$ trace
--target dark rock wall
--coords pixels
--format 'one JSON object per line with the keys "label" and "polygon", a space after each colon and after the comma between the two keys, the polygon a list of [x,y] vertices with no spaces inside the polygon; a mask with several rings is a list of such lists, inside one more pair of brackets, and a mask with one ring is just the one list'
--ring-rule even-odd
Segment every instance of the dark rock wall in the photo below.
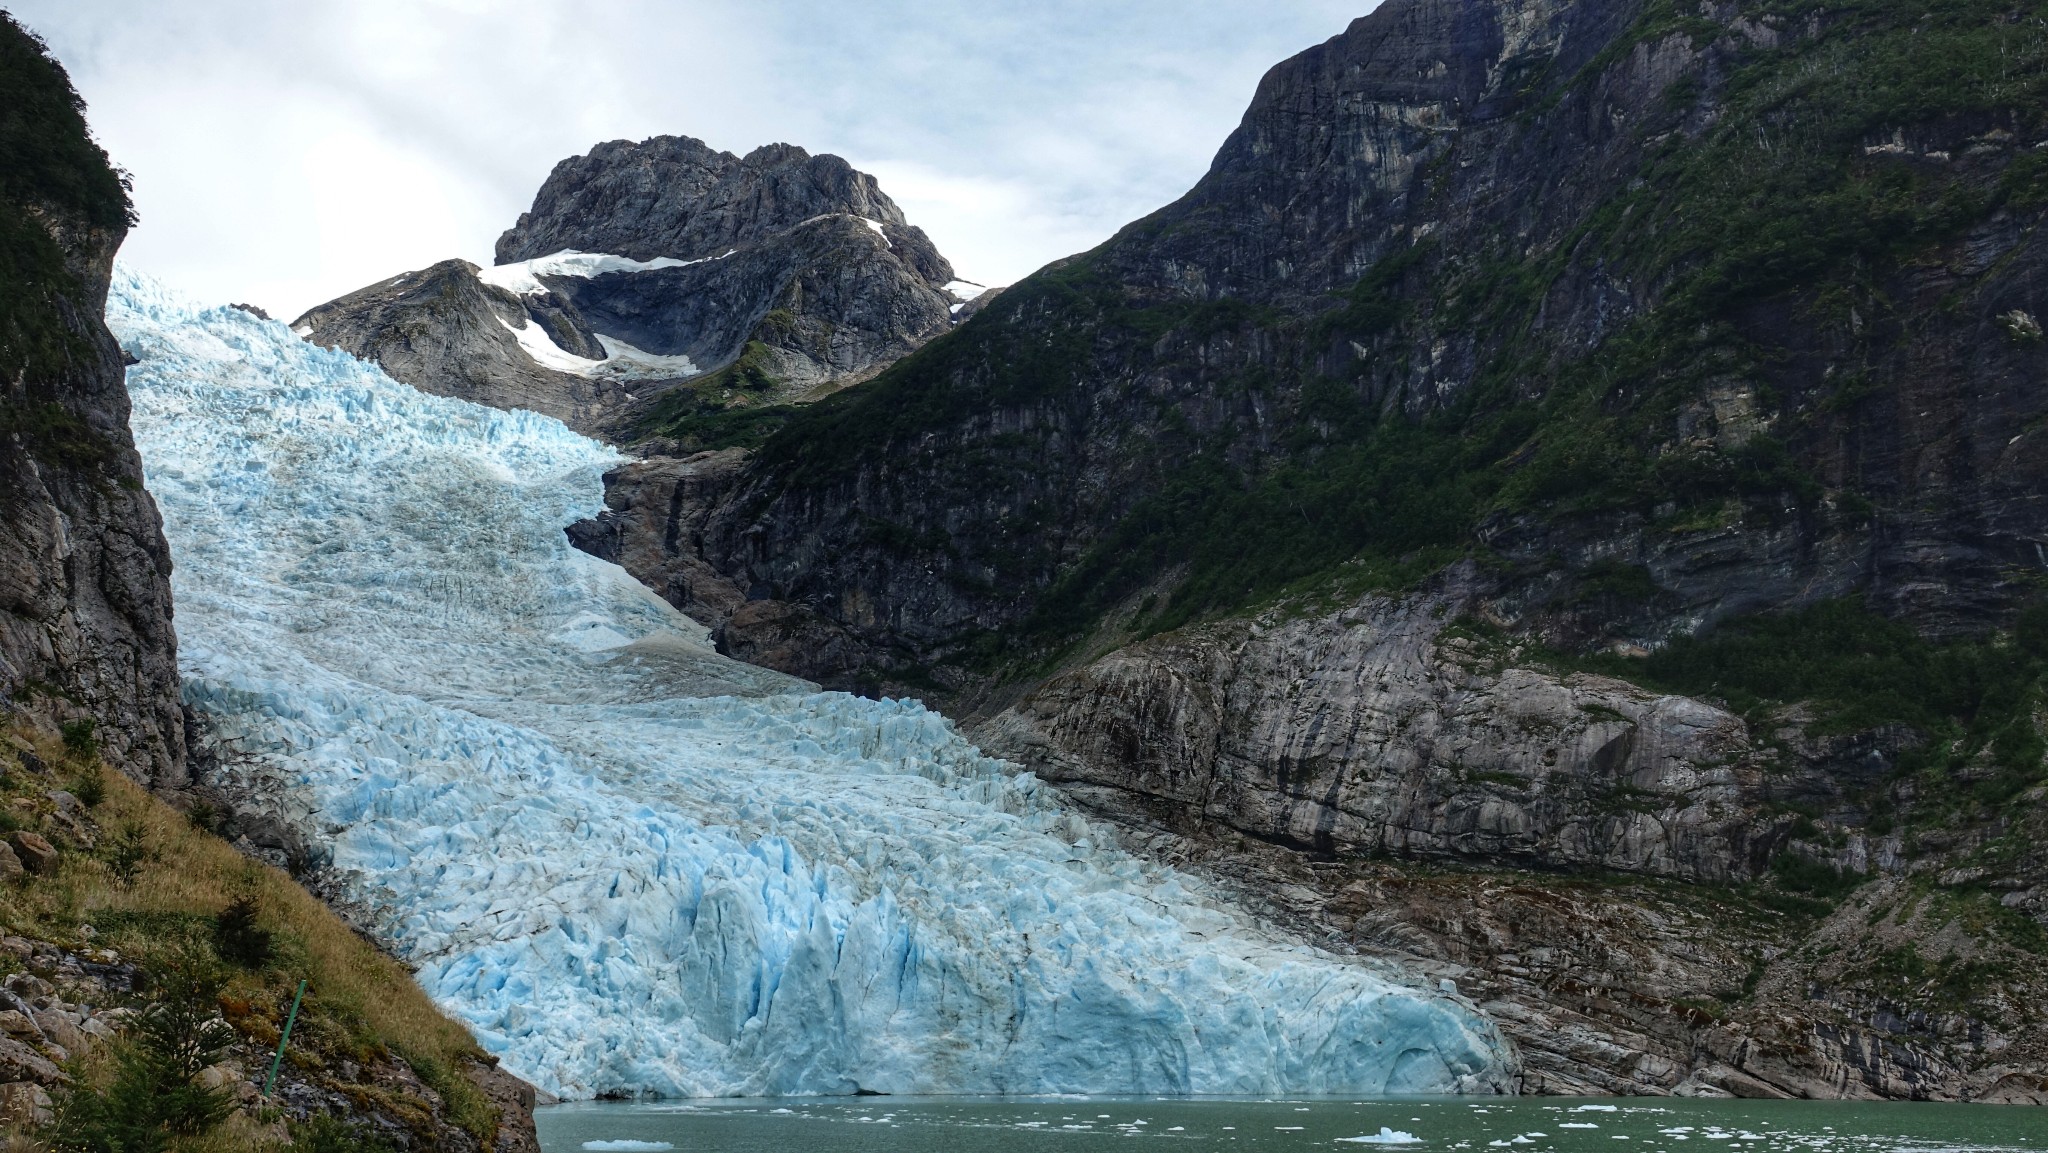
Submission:
{"label": "dark rock wall", "polygon": [[[1288,468],[1306,482],[1346,449],[1339,425],[1395,417],[1437,436],[1480,404],[1523,402],[1543,433],[1464,465],[1448,447],[1426,468],[1467,468],[1507,494],[1463,536],[1410,525],[1413,537],[1491,551],[1521,574],[1497,599],[1503,618],[1567,647],[1650,646],[1728,617],[1857,592],[1934,634],[1980,631],[2004,623],[2037,585],[2048,524],[2035,426],[2048,412],[2048,368],[2032,330],[2047,303],[2039,205],[1995,195],[2031,165],[2016,142],[2024,107],[1923,124],[1897,149],[1877,139],[1843,154],[1878,180],[1945,182],[1977,218],[1843,284],[1790,282],[1715,307],[1725,347],[1646,368],[1657,404],[1617,416],[1627,391],[1584,404],[1585,422],[1544,413],[1552,390],[1599,372],[1612,344],[1692,293],[1712,250],[1638,268],[1584,240],[1681,141],[1699,145],[1728,108],[1730,73],[1854,33],[1721,7],[1684,30],[1624,39],[1648,17],[1630,0],[1513,4],[1389,3],[1338,37],[1273,69],[1205,179],[1184,199],[1128,227],[1106,245],[1018,284],[950,336],[867,385],[808,412],[762,449],[726,504],[703,515],[702,559],[752,595],[821,613],[867,648],[866,672],[839,683],[970,685],[992,634],[1069,641],[1149,591],[1168,596],[1191,552],[1229,553],[1232,535],[1270,541],[1296,516],[1307,535],[1344,530],[1270,495],[1258,511],[1273,529],[1221,519],[1181,539],[1143,523],[1200,523],[1238,491]],[[1727,506],[1676,502],[1580,499],[1569,470],[1597,471],[1607,451],[1634,453],[1645,476],[1713,469]],[[1585,596],[1588,573],[1617,566],[1645,571],[1651,588],[1627,605]],[[1473,302],[1540,273],[1532,314],[1496,324]],[[1633,422],[1610,443],[1565,450],[1573,426],[1610,417]],[[1516,475],[1523,462],[1564,475],[1554,492]],[[1472,456],[1513,426],[1471,424]],[[1619,252],[1648,249],[1655,237],[1626,235]]]}
{"label": "dark rock wall", "polygon": [[170,556],[128,427],[124,358],[102,319],[114,255],[126,233],[126,202],[104,155],[91,144],[66,76],[12,20],[0,15],[0,78],[9,99],[0,102],[0,229],[8,286],[0,307],[0,498],[0,693],[9,707],[49,723],[85,724],[110,762],[145,782],[172,786],[184,781],[185,755],[169,585]]}

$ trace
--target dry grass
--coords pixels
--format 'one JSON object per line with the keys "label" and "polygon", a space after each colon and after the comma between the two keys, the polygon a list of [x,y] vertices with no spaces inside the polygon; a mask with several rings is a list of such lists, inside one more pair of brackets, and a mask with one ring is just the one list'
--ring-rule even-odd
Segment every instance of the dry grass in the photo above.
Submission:
{"label": "dry grass", "polygon": [[[309,985],[287,1058],[305,1071],[330,1069],[340,1059],[366,1063],[390,1052],[404,1058],[447,1103],[451,1117],[489,1145],[497,1120],[495,1109],[460,1072],[467,1061],[484,1057],[466,1029],[439,1012],[403,966],[360,936],[286,873],[247,858],[124,776],[51,740],[36,740],[36,750],[52,771],[50,778],[10,771],[0,789],[0,827],[44,827],[61,843],[62,825],[44,823],[55,807],[44,794],[58,787],[91,796],[90,777],[103,782],[103,795],[90,814],[100,828],[96,847],[65,846],[57,873],[0,886],[0,928],[78,949],[110,947],[132,962],[176,967],[189,957],[212,958],[215,917],[237,898],[253,899],[274,942],[273,958],[259,969],[236,969],[221,1003],[231,1022],[254,1043],[274,1046],[293,992],[302,977]],[[139,864],[124,881],[118,845],[125,843]]]}

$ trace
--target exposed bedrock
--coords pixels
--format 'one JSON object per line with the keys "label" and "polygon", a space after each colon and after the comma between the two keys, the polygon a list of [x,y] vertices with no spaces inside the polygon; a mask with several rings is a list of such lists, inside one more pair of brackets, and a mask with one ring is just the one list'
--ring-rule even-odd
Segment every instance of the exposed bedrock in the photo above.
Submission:
{"label": "exposed bedrock", "polygon": [[9,282],[0,292],[0,710],[18,710],[45,724],[67,724],[74,743],[91,739],[114,765],[148,783],[175,786],[185,778],[185,752],[169,586],[170,556],[129,428],[123,356],[102,320],[112,263],[128,227],[128,201],[104,154],[91,142],[64,73],[12,21],[0,15],[10,82],[19,101],[0,110],[9,169],[0,185],[0,254],[5,256]]}
{"label": "exposed bedrock", "polygon": [[1652,694],[1612,678],[1511,667],[1445,626],[1476,606],[1474,593],[1454,580],[1448,590],[1398,601],[1373,598],[1335,616],[1233,621],[1135,644],[1048,682],[977,730],[983,744],[1105,804],[1123,801],[1324,853],[1384,852],[1417,857],[1452,857],[1546,868],[1603,867],[1708,881],[1746,880],[1760,869],[1791,818],[1759,816],[1758,809],[1787,783],[1765,782],[1740,719],[1690,697]]}

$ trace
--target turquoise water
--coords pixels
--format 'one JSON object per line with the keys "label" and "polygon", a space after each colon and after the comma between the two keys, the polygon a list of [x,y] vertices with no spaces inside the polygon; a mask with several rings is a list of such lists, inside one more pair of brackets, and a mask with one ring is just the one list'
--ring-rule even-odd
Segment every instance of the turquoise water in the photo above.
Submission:
{"label": "turquoise water", "polygon": [[[544,1153],[672,1149],[682,1153],[1048,1153],[1097,1149],[1115,1141],[1176,1142],[1268,1150],[1403,1149],[1421,1153],[2010,1153],[2048,1149],[2048,1112],[2033,1108],[1934,1104],[1672,1099],[1507,1099],[1297,1100],[869,1098],[569,1104],[540,1110],[537,1119]],[[1380,1134],[1382,1128],[1414,1136],[1416,1143],[1378,1144],[1343,1140]]]}

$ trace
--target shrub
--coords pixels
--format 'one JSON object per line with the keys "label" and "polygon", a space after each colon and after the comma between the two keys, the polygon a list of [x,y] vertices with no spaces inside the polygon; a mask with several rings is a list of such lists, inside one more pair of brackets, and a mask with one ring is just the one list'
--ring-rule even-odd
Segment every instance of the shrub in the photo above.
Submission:
{"label": "shrub", "polygon": [[96,722],[90,718],[62,723],[60,727],[61,738],[67,752],[81,759],[89,759],[97,755]]}
{"label": "shrub", "polygon": [[353,1125],[330,1115],[320,1115],[292,1128],[293,1141],[288,1148],[289,1153],[384,1153],[394,1149],[394,1145],[380,1135],[362,1126]]}
{"label": "shrub", "polygon": [[79,801],[89,808],[97,808],[105,799],[107,791],[103,768],[96,763],[74,781],[72,791]]}
{"label": "shrub", "polygon": [[177,1137],[202,1135],[219,1126],[233,1110],[234,1101],[227,1091],[198,1085],[198,1073],[225,1057],[238,1035],[217,1013],[217,1000],[224,981],[217,968],[188,956],[175,968],[154,967],[149,976],[155,993],[112,1053],[113,1075],[102,1085],[77,1087],[66,1096],[50,1135],[53,1148],[88,1153],[160,1153]]}
{"label": "shrub", "polygon": [[258,925],[260,907],[253,897],[243,895],[230,902],[215,919],[214,942],[216,950],[222,959],[249,969],[260,969],[270,962],[274,952],[272,933]]}
{"label": "shrub", "polygon": [[157,852],[148,842],[147,831],[140,822],[130,821],[125,823],[109,838],[103,853],[103,859],[111,873],[123,885],[132,885],[146,866],[157,858]]}

